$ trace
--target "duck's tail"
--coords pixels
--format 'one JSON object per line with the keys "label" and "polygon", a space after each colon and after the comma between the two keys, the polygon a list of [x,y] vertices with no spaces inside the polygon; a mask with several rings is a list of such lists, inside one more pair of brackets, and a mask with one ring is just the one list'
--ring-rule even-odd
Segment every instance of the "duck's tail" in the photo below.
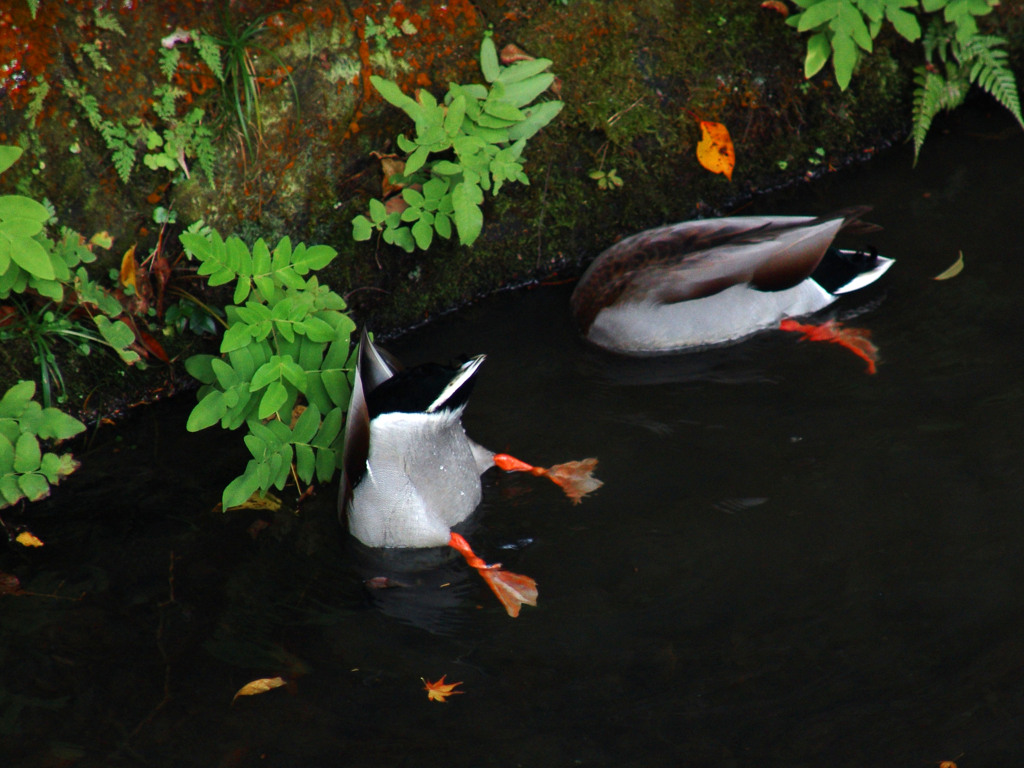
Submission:
{"label": "duck's tail", "polygon": [[833,246],[829,248],[810,277],[830,294],[837,295],[851,292],[866,287],[883,275],[895,261],[879,255],[875,247],[864,250],[842,250]]}
{"label": "duck's tail", "polygon": [[595,457],[577,461],[572,461],[556,465],[549,468],[536,467],[507,454],[496,454],[493,458],[494,464],[505,471],[514,471],[527,472],[536,476],[544,476],[562,487],[567,496],[577,505],[586,495],[602,486],[603,482],[592,475],[598,461]]}

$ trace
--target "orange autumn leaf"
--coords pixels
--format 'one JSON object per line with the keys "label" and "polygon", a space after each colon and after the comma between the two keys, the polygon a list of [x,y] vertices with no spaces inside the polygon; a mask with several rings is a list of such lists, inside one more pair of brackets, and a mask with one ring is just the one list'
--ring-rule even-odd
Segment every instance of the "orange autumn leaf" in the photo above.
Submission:
{"label": "orange autumn leaf", "polygon": [[119,279],[122,285],[131,287],[133,290],[137,290],[136,274],[135,245],[133,244],[125,253],[121,263]]}
{"label": "orange autumn leaf", "polygon": [[724,174],[730,181],[735,164],[735,153],[733,144],[727,128],[721,123],[705,121],[699,121],[703,136],[697,147],[697,158],[701,165],[711,172]]}
{"label": "orange autumn leaf", "polygon": [[248,696],[261,694],[273,689],[287,685],[283,677],[279,677],[258,679],[250,682],[241,688],[232,699],[232,704],[240,696]]}
{"label": "orange autumn leaf", "polygon": [[44,546],[44,542],[42,541],[29,531],[23,531],[16,536],[16,541],[23,546],[30,547],[39,547]]}
{"label": "orange autumn leaf", "polygon": [[436,701],[444,703],[447,697],[451,695],[464,693],[464,691],[458,691],[452,690],[457,686],[461,685],[461,682],[456,682],[449,684],[445,684],[445,674],[437,682],[430,682],[421,677],[425,689],[428,693],[428,700]]}

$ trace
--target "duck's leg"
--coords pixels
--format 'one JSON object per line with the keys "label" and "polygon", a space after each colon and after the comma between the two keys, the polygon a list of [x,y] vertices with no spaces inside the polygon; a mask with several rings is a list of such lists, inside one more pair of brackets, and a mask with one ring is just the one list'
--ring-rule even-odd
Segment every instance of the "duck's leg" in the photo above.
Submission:
{"label": "duck's leg", "polygon": [[528,472],[536,476],[545,476],[555,483],[562,487],[567,496],[576,504],[586,495],[602,486],[603,482],[594,477],[592,473],[597,464],[597,458],[590,458],[580,461],[572,461],[556,465],[549,468],[535,467],[507,454],[496,454],[493,458],[494,464],[505,471],[513,471]]}
{"label": "duck's leg", "polygon": [[838,321],[830,320],[819,326],[801,324],[789,318],[782,320],[779,326],[780,330],[797,332],[804,334],[800,340],[822,341],[836,343],[848,349],[867,363],[867,373],[875,374],[877,370],[876,365],[878,358],[878,348],[870,339],[870,330],[858,328],[846,328]]}
{"label": "duck's leg", "polygon": [[503,570],[500,563],[487,564],[473,552],[468,542],[460,534],[452,532],[450,536],[449,545],[461,553],[469,565],[476,568],[504,606],[510,617],[517,617],[523,604],[535,606],[538,593],[535,581],[531,577]]}

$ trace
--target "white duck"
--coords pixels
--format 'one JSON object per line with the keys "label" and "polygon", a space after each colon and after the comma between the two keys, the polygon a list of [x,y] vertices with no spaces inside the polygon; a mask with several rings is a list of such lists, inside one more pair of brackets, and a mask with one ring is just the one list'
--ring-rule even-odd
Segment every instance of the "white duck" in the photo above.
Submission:
{"label": "white duck", "polygon": [[460,420],[484,355],[477,356],[455,369],[430,364],[406,370],[392,357],[375,345],[363,332],[346,428],[344,464],[339,494],[339,515],[347,514],[349,530],[361,543],[374,548],[421,548],[451,546],[461,552],[469,564],[478,569],[511,616],[517,616],[522,604],[536,605],[537,589],[532,578],[501,570],[500,564],[488,565],[475,555],[464,538],[450,529],[469,517],[479,504],[482,494],[480,475],[492,466],[547,476],[560,485],[575,502],[602,484],[590,474],[597,463],[595,458],[546,469],[534,467],[505,454],[495,454],[469,439]]}
{"label": "white duck", "polygon": [[572,295],[571,304],[578,326],[589,341],[612,351],[629,354],[655,354],[732,341],[778,324],[783,318],[815,313],[835,301],[839,295],[864,287],[879,278],[894,261],[871,252],[842,251],[830,246],[840,231],[863,233],[879,229],[858,219],[871,208],[857,207],[821,217],[785,216],[730,217],[683,222],[648,230],[621,240],[601,253],[584,273]]}

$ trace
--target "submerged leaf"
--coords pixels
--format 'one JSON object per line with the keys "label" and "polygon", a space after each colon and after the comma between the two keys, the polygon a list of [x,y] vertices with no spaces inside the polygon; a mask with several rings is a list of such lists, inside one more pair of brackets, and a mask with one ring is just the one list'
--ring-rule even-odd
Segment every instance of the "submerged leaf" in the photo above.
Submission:
{"label": "submerged leaf", "polygon": [[951,279],[961,273],[964,267],[964,260],[962,251],[960,251],[957,260],[948,268],[932,278],[933,280],[940,281]]}
{"label": "submerged leaf", "polygon": [[278,676],[279,677],[258,679],[250,682],[237,691],[231,702],[233,703],[240,696],[248,696],[261,694],[273,689],[286,685],[286,681],[282,677]]}

